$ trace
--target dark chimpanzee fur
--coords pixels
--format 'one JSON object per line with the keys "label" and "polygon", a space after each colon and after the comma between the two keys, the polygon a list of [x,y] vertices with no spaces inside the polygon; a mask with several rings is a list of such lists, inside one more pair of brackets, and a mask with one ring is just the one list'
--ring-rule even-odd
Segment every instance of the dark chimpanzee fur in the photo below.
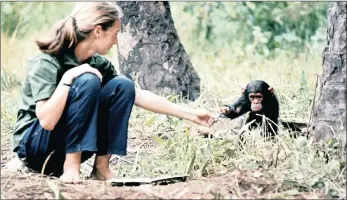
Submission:
{"label": "dark chimpanzee fur", "polygon": [[[256,80],[249,82],[244,90],[242,95],[237,101],[232,104],[224,106],[229,107],[229,110],[222,114],[226,117],[233,119],[238,117],[250,111],[249,117],[247,118],[246,123],[248,123],[254,120],[256,121],[250,125],[250,129],[257,127],[258,125],[262,126],[263,119],[262,115],[265,115],[268,119],[266,119],[266,127],[267,133],[271,136],[277,135],[277,131],[278,127],[277,127],[279,115],[279,103],[275,94],[272,87],[271,87],[265,82],[261,80]],[[258,105],[261,104],[258,111],[253,110],[252,103],[249,96],[250,93],[257,94],[261,93],[263,95],[263,99],[258,101]],[[268,121],[268,120],[269,118],[272,122]]]}

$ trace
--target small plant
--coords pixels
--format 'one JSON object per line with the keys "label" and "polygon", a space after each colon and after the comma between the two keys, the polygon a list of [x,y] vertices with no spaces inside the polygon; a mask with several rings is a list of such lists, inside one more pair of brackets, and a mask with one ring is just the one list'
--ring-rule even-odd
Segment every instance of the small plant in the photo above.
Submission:
{"label": "small plant", "polygon": [[2,91],[6,91],[10,90],[15,87],[20,85],[21,84],[17,79],[15,74],[7,72],[4,68],[1,68],[1,89]]}

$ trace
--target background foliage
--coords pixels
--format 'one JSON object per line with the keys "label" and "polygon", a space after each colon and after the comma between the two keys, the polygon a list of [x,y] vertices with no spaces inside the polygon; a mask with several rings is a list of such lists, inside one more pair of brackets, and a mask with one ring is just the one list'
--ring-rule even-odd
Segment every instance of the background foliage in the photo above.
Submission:
{"label": "background foliage", "polygon": [[[290,49],[301,50],[313,43],[318,42],[324,42],[325,38],[325,30],[327,26],[326,11],[331,2],[221,2],[171,2],[172,7],[176,8],[181,10],[180,14],[188,13],[189,20],[185,20],[184,26],[188,25],[193,28],[187,33],[189,39],[196,44],[211,49],[211,45],[217,48],[225,47],[229,48],[235,45],[244,48],[248,48],[252,47],[260,54],[267,56],[276,50],[283,50]],[[51,26],[57,19],[61,19],[70,12],[74,3],[72,2],[2,2],[1,23],[2,32],[10,36],[22,37],[27,34],[33,31]],[[179,18],[175,18],[175,22],[180,26]],[[47,12],[52,14],[47,16]]]}
{"label": "background foliage", "polygon": [[[172,15],[177,31],[194,67],[201,78],[203,89],[201,98],[195,102],[184,106],[205,108],[215,113],[220,105],[229,103],[239,95],[242,87],[251,79],[263,79],[274,87],[280,101],[280,115],[282,119],[307,122],[310,115],[316,81],[316,74],[322,71],[322,59],[321,55],[326,44],[327,10],[332,4],[331,2],[170,2]],[[261,169],[263,175],[277,181],[281,185],[274,194],[279,195],[283,192],[288,192],[292,197],[305,192],[338,198],[345,196],[345,153],[342,143],[338,140],[333,140],[326,144],[314,144],[302,137],[297,139],[289,138],[287,132],[277,138],[277,142],[255,139],[242,149],[238,149],[236,137],[230,130],[214,132],[215,138],[203,138],[196,135],[199,131],[186,125],[180,120],[150,113],[138,108],[134,108],[130,122],[129,138],[134,138],[129,143],[130,153],[122,162],[121,158],[114,167],[118,176],[131,177],[169,175],[188,172],[196,176],[212,176],[240,170],[253,176],[255,169],[258,174]],[[58,20],[68,15],[72,9],[74,2],[1,2],[1,122],[2,162],[12,156],[6,149],[11,149],[11,135],[16,118],[21,85],[27,69],[27,59],[39,52],[33,41]],[[117,49],[113,48],[107,57],[117,66]],[[325,157],[316,154],[319,150],[329,155],[330,161],[326,163]],[[175,97],[168,98],[176,103]]]}
{"label": "background foliage", "polygon": [[326,11],[330,3],[326,2],[319,3],[305,2],[209,2],[197,3],[195,2],[190,2],[184,4],[184,11],[190,14],[194,20],[191,38],[195,37],[199,39],[193,40],[199,44],[205,44],[209,46],[212,44],[218,47],[225,45],[231,45],[236,43],[235,38],[241,47],[253,46],[257,52],[266,56],[273,50],[284,50],[294,48],[297,50],[302,49],[313,42],[323,42],[325,38],[325,34],[321,29],[326,27]]}

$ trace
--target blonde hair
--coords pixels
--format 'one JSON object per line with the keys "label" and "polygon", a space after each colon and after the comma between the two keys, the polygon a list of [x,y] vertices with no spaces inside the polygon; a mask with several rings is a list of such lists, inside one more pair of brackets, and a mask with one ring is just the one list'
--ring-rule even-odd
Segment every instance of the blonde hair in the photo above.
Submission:
{"label": "blonde hair", "polygon": [[86,38],[89,34],[97,25],[101,26],[103,30],[106,30],[114,24],[119,19],[119,15],[118,8],[115,3],[105,2],[84,2],[80,3],[76,3],[75,7],[71,15],[62,20],[58,21],[52,28],[49,33],[46,37],[40,38],[35,41],[41,51],[49,54],[56,55],[60,52],[62,48],[73,48],[81,41]]}

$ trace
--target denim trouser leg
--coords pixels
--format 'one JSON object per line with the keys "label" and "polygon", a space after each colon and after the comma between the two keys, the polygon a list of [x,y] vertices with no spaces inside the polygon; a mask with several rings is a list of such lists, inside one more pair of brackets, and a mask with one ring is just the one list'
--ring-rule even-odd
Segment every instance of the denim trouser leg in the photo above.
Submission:
{"label": "denim trouser leg", "polygon": [[48,131],[42,128],[38,119],[29,127],[20,143],[19,149],[17,151],[18,156],[24,159],[28,167],[38,171],[41,171],[43,164],[50,153],[54,151],[45,167],[45,173],[55,173],[60,174],[62,171],[66,153],[83,152],[82,160],[87,160],[93,153],[97,151],[97,127],[100,85],[101,85],[100,80],[96,75],[89,73],[85,73],[74,80],[70,89],[65,108],[61,118],[55,127],[53,131]]}
{"label": "denim trouser leg", "polygon": [[86,73],[77,79],[77,83],[72,85],[72,90],[69,94],[68,102],[63,118],[65,121],[65,132],[66,130],[65,149],[66,153],[70,153],[84,151],[97,152],[97,126],[99,103],[99,99],[100,87],[101,83],[99,78],[95,75],[90,73]]}
{"label": "denim trouser leg", "polygon": [[98,124],[98,155],[113,154],[126,155],[127,142],[128,130],[128,123],[133,105],[135,100],[135,87],[133,82],[124,76],[118,76],[108,82],[101,90],[100,95],[99,115]]}
{"label": "denim trouser leg", "polygon": [[45,159],[54,151],[45,167],[45,174],[55,173],[59,176],[62,172],[66,153],[78,152],[82,151],[82,162],[88,159],[96,152],[100,155],[111,154],[126,155],[128,123],[135,98],[135,88],[133,82],[128,79],[124,76],[117,76],[100,89],[100,80],[96,75],[89,73],[85,73],[74,80],[70,90],[63,115],[55,127],[53,131],[48,131],[42,128],[37,119],[26,132],[17,151],[18,156],[24,159],[28,167],[41,172]]}

